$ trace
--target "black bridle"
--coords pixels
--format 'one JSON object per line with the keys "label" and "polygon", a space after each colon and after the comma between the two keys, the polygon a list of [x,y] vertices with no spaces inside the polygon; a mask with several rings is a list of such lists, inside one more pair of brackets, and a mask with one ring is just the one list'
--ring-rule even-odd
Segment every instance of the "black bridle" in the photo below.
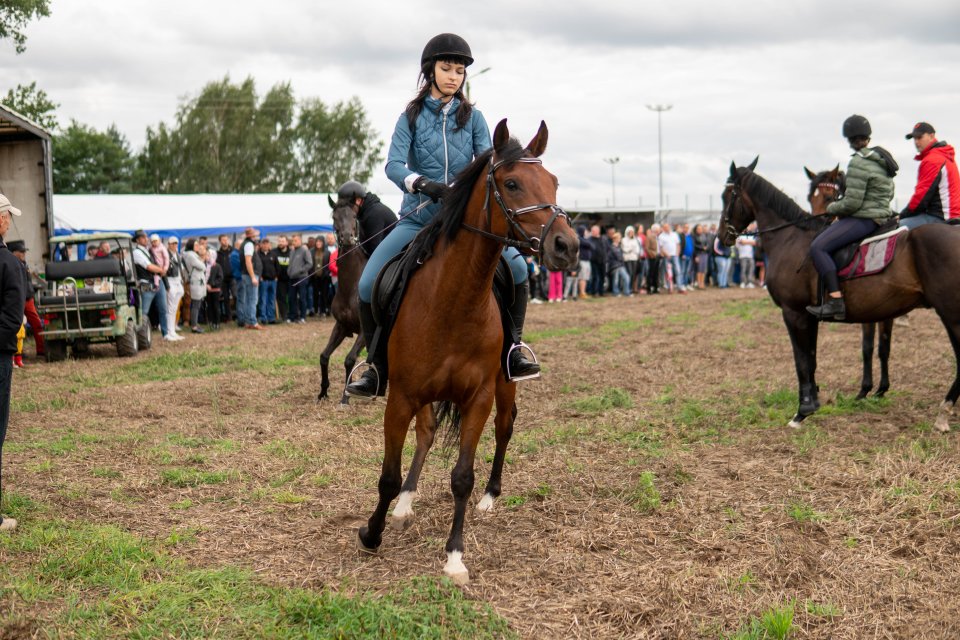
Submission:
{"label": "black bridle", "polygon": [[351,249],[357,246],[359,243],[360,226],[356,211],[354,211],[354,242],[348,244],[342,240],[341,230],[335,228],[335,232],[338,248],[343,249]]}
{"label": "black bridle", "polygon": [[[736,229],[731,221],[730,212],[735,202],[738,202],[741,196],[740,192],[742,188],[732,180],[726,183],[725,186],[731,189],[731,198],[728,204],[724,208],[721,215],[721,224],[724,229],[724,237],[723,242],[729,246],[733,245],[738,236],[742,235],[744,229]],[[786,228],[798,225],[803,220],[793,220],[765,229],[760,229],[758,223],[757,236]],[[836,217],[830,214],[818,214],[810,217]],[[741,203],[741,210],[744,205]]]}
{"label": "black bridle", "polygon": [[[525,249],[538,255],[546,237],[557,218],[562,217],[570,225],[568,214],[555,203],[540,203],[514,209],[507,207],[497,186],[494,176],[495,171],[505,164],[520,163],[543,164],[539,158],[521,158],[517,160],[509,161],[503,160],[495,164],[491,156],[490,167],[486,179],[486,190],[483,208],[487,213],[487,222],[489,227],[491,220],[490,193],[498,204],[510,228],[510,236],[502,236],[465,224],[460,225],[473,232],[496,241],[502,244],[519,249]],[[537,237],[531,237],[522,227],[517,220],[520,216],[543,209],[550,209],[552,214],[547,224],[541,226],[541,234]],[[515,239],[516,234],[520,236],[522,240]]]}

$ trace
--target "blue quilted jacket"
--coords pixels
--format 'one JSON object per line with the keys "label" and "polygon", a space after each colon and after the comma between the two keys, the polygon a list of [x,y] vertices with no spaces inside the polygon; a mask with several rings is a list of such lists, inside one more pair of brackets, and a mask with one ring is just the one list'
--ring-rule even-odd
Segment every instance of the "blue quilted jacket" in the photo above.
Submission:
{"label": "blue quilted jacket", "polygon": [[[457,130],[456,113],[461,101],[454,97],[442,110],[440,101],[428,96],[417,119],[413,139],[405,112],[399,117],[391,142],[386,167],[386,175],[405,193],[400,210],[401,217],[430,199],[422,194],[412,194],[407,190],[405,179],[413,173],[422,175],[433,181],[450,184],[458,173],[468,165],[473,159],[491,146],[490,132],[482,114],[474,108],[468,121],[462,129]],[[440,205],[431,203],[412,216],[413,221],[425,224],[430,221],[439,209]]]}

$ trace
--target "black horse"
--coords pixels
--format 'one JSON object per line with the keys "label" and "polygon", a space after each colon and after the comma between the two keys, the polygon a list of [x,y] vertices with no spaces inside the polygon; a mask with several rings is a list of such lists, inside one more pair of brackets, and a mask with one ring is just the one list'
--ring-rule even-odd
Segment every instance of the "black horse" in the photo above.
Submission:
{"label": "black horse", "polygon": [[[367,260],[359,245],[359,223],[350,199],[336,202],[330,201],[333,212],[332,216],[337,237],[338,253],[337,263],[338,271],[338,282],[336,294],[332,302],[332,313],[335,323],[326,346],[320,356],[321,374],[321,388],[317,398],[318,402],[328,398],[327,393],[330,385],[328,372],[330,356],[346,338],[354,335],[358,336],[345,359],[345,381],[349,378],[361,349],[365,346],[360,325],[357,286]],[[349,404],[349,397],[343,391],[340,402],[341,406]]]}
{"label": "black horse", "polygon": [[[753,171],[757,163],[755,159],[748,167],[737,167],[731,163],[730,174],[722,196],[723,207],[717,235],[729,247],[751,222],[757,222],[769,262],[767,272],[768,292],[781,311],[792,343],[799,386],[799,408],[789,425],[796,427],[820,407],[815,377],[819,321],[805,309],[818,300],[818,275],[808,257],[811,241],[828,224],[825,218],[811,217],[793,201]],[[897,246],[893,262],[883,272],[841,283],[847,307],[846,323],[878,322],[896,317],[918,307],[932,307],[941,319],[953,347],[956,365],[953,383],[940,407],[934,426],[938,431],[949,431],[949,419],[960,396],[960,297],[956,293],[960,270],[960,228],[925,225],[903,234]]]}
{"label": "black horse", "polygon": [[[861,324],[863,369],[861,387],[856,397],[863,400],[873,388],[873,361],[874,345],[877,334],[877,326],[881,327],[877,344],[880,366],[880,382],[875,394],[876,397],[883,397],[890,387],[889,376],[889,357],[892,343],[893,319],[889,319],[876,323],[865,323]],[[815,215],[825,215],[827,205],[839,199],[845,191],[845,174],[837,165],[834,169],[815,173],[804,166],[805,174],[811,179],[807,199],[811,206],[811,213]]]}

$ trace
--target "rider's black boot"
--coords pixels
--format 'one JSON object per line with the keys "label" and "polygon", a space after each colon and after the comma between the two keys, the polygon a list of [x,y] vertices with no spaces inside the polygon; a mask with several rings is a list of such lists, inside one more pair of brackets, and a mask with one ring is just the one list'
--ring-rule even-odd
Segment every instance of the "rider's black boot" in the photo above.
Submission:
{"label": "rider's black boot", "polygon": [[361,301],[359,303],[359,312],[364,340],[368,351],[367,362],[370,365],[356,381],[347,385],[346,390],[347,395],[353,397],[364,397],[371,398],[385,395],[387,379],[387,370],[385,354],[386,345],[378,345],[377,351],[373,351],[371,347],[377,326],[373,316],[371,304]]}
{"label": "rider's black boot", "polygon": [[509,341],[511,345],[505,345],[509,352],[507,359],[507,369],[506,373],[509,381],[518,381],[537,378],[540,376],[540,366],[537,362],[527,359],[525,351],[530,347],[517,348],[522,342],[522,334],[529,294],[527,282],[514,286],[514,298],[513,303],[507,311],[509,327],[505,327],[505,342]]}
{"label": "rider's black boot", "polygon": [[[845,304],[842,297],[834,297],[827,295],[822,305],[817,306],[813,305],[806,307],[807,311],[816,316],[821,320],[845,320]],[[823,275],[824,283],[828,294],[840,291],[838,278],[836,272],[833,271]]]}

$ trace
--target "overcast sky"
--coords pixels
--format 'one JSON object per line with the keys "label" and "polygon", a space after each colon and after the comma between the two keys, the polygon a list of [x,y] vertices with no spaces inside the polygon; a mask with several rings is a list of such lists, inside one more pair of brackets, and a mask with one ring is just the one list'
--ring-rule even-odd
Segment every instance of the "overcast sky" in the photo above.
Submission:
{"label": "overcast sky", "polygon": [[[318,97],[329,103],[359,96],[377,132],[388,143],[397,117],[414,92],[422,46],[436,33],[452,30],[469,40],[477,63],[469,71],[491,68],[471,82],[472,98],[491,126],[508,116],[511,130],[526,143],[542,118],[551,130],[545,165],[559,177],[561,205],[607,205],[612,199],[611,168],[603,159],[616,157],[616,204],[657,203],[657,117],[645,104],[673,104],[663,116],[664,192],[671,208],[716,208],[731,159],[742,165],[760,155],[758,171],[795,198],[806,194],[803,165],[819,170],[848,162],[849,152],[839,132],[843,119],[855,112],[870,118],[876,143],[888,148],[903,166],[896,187],[900,207],[912,191],[916,173],[913,146],[903,138],[917,120],[928,120],[948,143],[960,140],[960,2],[953,0],[878,1],[758,0],[643,2],[488,0],[483,2],[247,0],[72,0],[51,0],[52,16],[29,24],[26,53],[17,56],[10,40],[0,42],[0,91],[34,81],[58,104],[61,125],[73,118],[102,130],[114,122],[138,150],[148,125],[172,121],[178,104],[227,74],[236,82],[252,75],[262,96],[276,82],[290,81],[298,98]],[[395,207],[399,192],[378,168],[369,186]]]}

